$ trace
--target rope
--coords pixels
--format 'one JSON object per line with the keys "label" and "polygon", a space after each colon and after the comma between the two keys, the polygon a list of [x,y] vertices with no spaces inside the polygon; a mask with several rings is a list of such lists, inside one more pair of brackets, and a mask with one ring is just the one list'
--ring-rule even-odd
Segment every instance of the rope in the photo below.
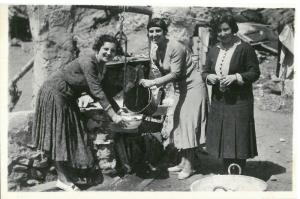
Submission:
{"label": "rope", "polygon": [[[122,13],[119,14],[120,18],[120,29],[115,36],[119,42],[119,43],[123,43],[121,42],[124,41],[124,62],[123,79],[123,99],[125,95],[124,96],[126,85],[126,79],[127,63],[127,56],[126,58],[127,52],[127,37],[124,32],[123,29],[123,24],[125,19],[124,14],[126,10],[126,8],[124,5]],[[124,100],[123,102],[123,108],[124,106]]]}

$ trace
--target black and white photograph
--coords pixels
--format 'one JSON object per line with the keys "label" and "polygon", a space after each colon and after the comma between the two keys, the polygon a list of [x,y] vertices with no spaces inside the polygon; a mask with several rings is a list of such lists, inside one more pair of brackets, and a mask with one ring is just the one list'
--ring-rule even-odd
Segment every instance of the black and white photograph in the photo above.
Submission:
{"label": "black and white photograph", "polygon": [[7,86],[1,90],[7,93],[7,131],[2,133],[1,146],[5,141],[5,154],[1,149],[1,192],[11,193],[30,192],[94,192],[148,192],[192,192],[199,195],[209,192],[295,192],[295,162],[294,135],[298,132],[293,132],[295,75],[294,48],[296,6],[273,7],[199,6],[185,6],[127,5],[98,4],[48,5],[13,4],[6,5],[8,30]]}

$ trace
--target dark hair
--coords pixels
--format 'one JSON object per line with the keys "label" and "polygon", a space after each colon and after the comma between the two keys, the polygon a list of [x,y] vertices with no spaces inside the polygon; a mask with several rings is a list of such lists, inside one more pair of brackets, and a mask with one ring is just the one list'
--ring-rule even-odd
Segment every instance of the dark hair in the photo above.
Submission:
{"label": "dark hair", "polygon": [[164,20],[160,18],[154,18],[148,23],[147,28],[148,32],[150,28],[153,27],[158,27],[162,29],[165,35],[168,31],[168,26]]}
{"label": "dark hair", "polygon": [[111,35],[105,34],[103,35],[97,36],[95,39],[92,49],[98,52],[104,44],[106,42],[114,43],[116,46],[116,52],[118,55],[122,55],[123,53],[123,51],[119,41],[113,36]]}
{"label": "dark hair", "polygon": [[215,17],[211,20],[210,25],[212,29],[213,32],[217,33],[220,25],[224,23],[227,23],[231,29],[232,31],[232,33],[237,33],[239,29],[237,24],[236,21],[232,15],[227,14],[223,14]]}

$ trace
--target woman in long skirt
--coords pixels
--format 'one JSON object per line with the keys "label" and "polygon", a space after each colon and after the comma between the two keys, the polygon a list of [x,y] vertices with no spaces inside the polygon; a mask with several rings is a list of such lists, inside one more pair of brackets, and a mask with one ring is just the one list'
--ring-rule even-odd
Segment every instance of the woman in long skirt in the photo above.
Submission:
{"label": "woman in long skirt", "polygon": [[238,27],[232,15],[225,15],[213,19],[211,23],[213,33],[215,33],[220,42],[211,48],[207,55],[206,64],[203,70],[202,76],[205,81],[212,86],[211,108],[208,116],[207,137],[207,151],[215,157],[223,159],[226,171],[231,163],[235,163],[242,167],[242,171],[245,166],[246,159],[255,157],[257,153],[253,107],[253,102],[252,83],[256,81],[260,76],[259,63],[255,51],[249,44],[242,41],[234,34],[238,32]]}
{"label": "woman in long skirt", "polygon": [[113,122],[122,125],[126,125],[122,117],[115,113],[119,110],[117,103],[113,100],[112,96],[108,96],[101,86],[101,82],[105,74],[105,63],[113,59],[117,51],[118,43],[116,39],[108,34],[97,37],[93,46],[94,53],[88,56],[80,57],[71,62],[52,74],[44,83],[41,87],[37,95],[35,113],[34,117],[32,138],[34,147],[44,152],[54,161],[58,176],[57,186],[67,191],[74,191],[79,189],[74,183],[74,175],[70,172],[71,168],[80,169],[88,169],[93,167],[95,163],[92,155],[90,145],[88,147],[86,130],[80,118],[80,111],[77,104],[77,100],[83,92],[90,94],[103,108],[111,118]]}
{"label": "woman in long skirt", "polygon": [[147,27],[148,31],[148,36],[151,42],[152,49],[156,46],[156,52],[151,58],[162,74],[162,77],[159,77],[152,80],[143,79],[139,82],[145,87],[160,86],[164,85],[170,82],[174,82],[174,88],[176,97],[176,101],[170,109],[174,110],[172,126],[170,137],[173,141],[174,146],[180,151],[181,157],[181,162],[176,166],[168,168],[169,171],[174,172],[178,172],[178,179],[185,179],[194,174],[194,162],[195,150],[200,144],[200,140],[201,130],[205,130],[206,120],[206,92],[205,85],[201,78],[201,74],[192,60],[192,54],[191,49],[186,46],[182,43],[177,41],[167,39],[166,36],[168,30],[166,24],[163,19],[155,18],[150,21]]}

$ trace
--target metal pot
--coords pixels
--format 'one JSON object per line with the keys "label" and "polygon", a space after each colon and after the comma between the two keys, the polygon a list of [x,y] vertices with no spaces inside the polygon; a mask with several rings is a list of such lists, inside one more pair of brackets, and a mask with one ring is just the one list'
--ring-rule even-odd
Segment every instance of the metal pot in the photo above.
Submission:
{"label": "metal pot", "polygon": [[116,124],[112,123],[110,124],[110,128],[113,132],[128,133],[138,133],[138,128],[141,124],[143,120],[143,115],[127,114],[126,115],[122,115],[123,119],[127,122],[127,126],[126,127],[122,127]]}
{"label": "metal pot", "polygon": [[131,111],[137,114],[143,114],[149,116],[150,116],[157,111],[158,105],[155,100],[153,96],[150,88],[146,88],[140,85],[137,85],[127,91],[124,96],[124,105]]}
{"label": "metal pot", "polygon": [[195,181],[191,184],[190,189],[192,191],[266,191],[267,187],[267,183],[262,180],[259,179],[254,177],[242,175],[231,175],[231,168],[235,166],[239,169],[239,174],[241,174],[241,169],[239,165],[234,163],[228,167],[228,171],[229,175],[211,175]]}

